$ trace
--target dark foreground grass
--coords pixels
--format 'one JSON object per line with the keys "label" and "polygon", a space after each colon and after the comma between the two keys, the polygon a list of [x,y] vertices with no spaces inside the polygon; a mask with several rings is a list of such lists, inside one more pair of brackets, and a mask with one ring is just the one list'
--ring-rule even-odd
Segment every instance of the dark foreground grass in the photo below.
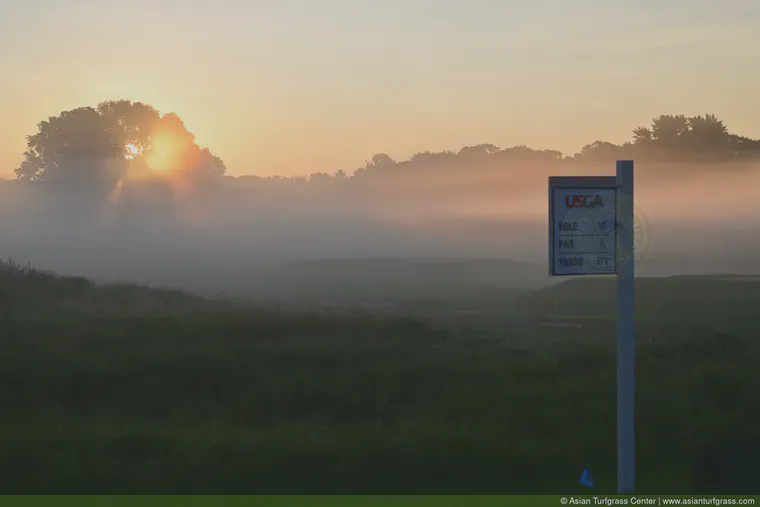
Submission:
{"label": "dark foreground grass", "polygon": [[[217,311],[169,318],[82,318],[70,322],[5,318],[2,322],[0,373],[3,420],[0,441],[0,490],[5,492],[198,493],[435,493],[565,492],[573,489],[585,465],[594,471],[602,489],[614,490],[615,442],[615,363],[611,341],[566,343],[560,349],[519,352],[500,342],[455,337],[408,322],[375,321],[365,317],[249,316],[241,312]],[[757,435],[757,351],[751,342],[734,337],[729,351],[720,335],[680,336],[653,355],[642,346],[639,359],[638,434],[640,486],[652,490],[682,492],[690,489],[690,449],[696,444]]]}
{"label": "dark foreground grass", "polygon": [[[186,301],[187,306],[170,307],[163,301],[129,306],[122,297],[122,312],[106,311],[100,290],[84,285],[78,294],[45,299],[43,291],[25,291],[25,312],[20,308],[21,295],[0,316],[0,490],[4,493],[565,493],[582,490],[577,480],[587,465],[597,478],[596,491],[615,491],[615,385],[614,332],[602,325],[578,333],[541,328],[541,334],[562,333],[562,340],[538,340],[532,348],[513,347],[509,341],[458,336],[410,321],[378,319],[363,315],[310,315],[255,311]],[[638,336],[637,421],[638,483],[642,491],[680,494],[702,488],[691,482],[694,446],[760,437],[758,348],[749,324],[744,334],[727,334],[718,328],[671,326],[659,322],[656,328],[643,328]],[[6,297],[28,286],[17,281],[4,285]],[[87,301],[88,312],[77,306],[76,301]],[[113,288],[109,299],[123,294]]]}

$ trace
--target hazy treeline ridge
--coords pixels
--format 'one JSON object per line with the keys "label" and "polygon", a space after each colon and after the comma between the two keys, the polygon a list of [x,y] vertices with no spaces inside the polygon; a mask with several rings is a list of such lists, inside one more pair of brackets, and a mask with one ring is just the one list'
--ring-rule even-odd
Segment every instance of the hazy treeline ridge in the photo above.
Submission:
{"label": "hazy treeline ridge", "polygon": [[[484,144],[463,147],[460,151],[424,152],[415,154],[409,160],[397,162],[384,153],[374,155],[370,161],[353,173],[353,177],[362,177],[374,173],[393,173],[401,170],[408,171],[431,169],[493,169],[517,166],[554,164],[562,162],[571,167],[577,164],[588,165],[602,164],[621,159],[632,159],[652,165],[658,163],[679,164],[698,164],[754,161],[760,158],[760,141],[729,132],[723,121],[710,113],[704,116],[662,115],[653,120],[650,127],[640,126],[633,130],[632,140],[621,145],[599,140],[584,146],[581,151],[571,156],[565,156],[558,150],[544,149],[536,150],[523,145],[504,149],[492,144]],[[327,173],[315,173],[309,179],[317,180],[329,177]],[[340,179],[348,176],[342,170],[331,176]]]}
{"label": "hazy treeline ridge", "polygon": [[703,116],[663,115],[653,119],[649,127],[639,126],[633,130],[631,140],[621,145],[596,140],[569,158],[556,150],[535,150],[522,145],[503,149],[492,144],[467,146],[458,151],[416,153],[406,161],[396,161],[386,154],[376,154],[363,166],[350,173],[341,169],[333,173],[314,173],[307,177],[264,176],[253,174],[236,177],[226,176],[227,166],[207,148],[201,149],[175,113],[161,114],[150,105],[122,100],[101,103],[96,107],[77,108],[39,123],[37,133],[28,137],[24,160],[15,171],[19,182],[45,183],[47,201],[54,194],[79,194],[78,201],[109,196],[115,200],[154,201],[151,213],[182,194],[199,206],[204,205],[200,197],[210,198],[210,190],[223,191],[226,202],[254,199],[261,204],[270,199],[281,205],[281,198],[298,196],[299,202],[315,197],[321,206],[330,206],[322,199],[327,194],[366,209],[389,199],[412,199],[418,209],[424,201],[445,199],[448,205],[457,206],[456,200],[542,193],[549,175],[578,174],[609,174],[614,160],[631,159],[637,161],[638,184],[655,181],[659,183],[687,172],[714,173],[715,168],[747,170],[760,162],[760,141],[729,132],[724,122],[711,113]]}
{"label": "hazy treeline ridge", "polygon": [[[380,154],[350,176],[345,172],[304,178],[225,176],[225,164],[207,149],[200,148],[177,115],[161,115],[150,106],[124,101],[68,112],[40,124],[39,132],[31,137],[17,180],[0,182],[0,254],[62,272],[164,283],[184,277],[177,273],[226,270],[235,279],[261,265],[301,259],[367,256],[482,257],[546,262],[547,175],[614,174],[614,159],[633,158],[637,165],[637,202],[657,240],[644,246],[653,254],[647,266],[663,265],[663,271],[756,272],[755,262],[760,248],[754,191],[760,180],[760,142],[731,134],[717,117],[661,116],[649,128],[635,128],[633,141],[622,146],[596,142],[569,159],[558,152],[520,147],[502,150],[490,144],[464,148],[460,152],[422,153],[400,163]],[[715,195],[730,196],[730,205],[713,206]],[[220,284],[222,276],[208,275]]]}
{"label": "hazy treeline ridge", "polygon": [[[38,124],[38,132],[27,137],[28,149],[15,173],[21,180],[70,183],[80,186],[98,183],[98,187],[109,189],[128,174],[131,179],[151,173],[147,166],[155,167],[157,159],[168,158],[164,163],[188,178],[213,180],[225,175],[227,168],[223,161],[206,148],[201,149],[178,115],[171,113],[162,115],[150,105],[122,100],[104,102],[95,107],[86,107],[64,112]],[[632,139],[620,145],[600,140],[588,144],[572,156],[565,156],[558,150],[530,148],[526,146],[503,148],[488,143],[463,147],[458,151],[420,152],[403,161],[396,161],[384,153],[375,154],[365,165],[350,173],[341,168],[332,173],[313,173],[310,177],[256,176],[257,169],[236,168],[237,172],[254,173],[236,178],[241,183],[289,186],[310,182],[316,186],[347,180],[358,182],[383,176],[418,175],[429,176],[429,171],[448,172],[497,170],[530,166],[566,166],[603,164],[619,159],[633,159],[646,164],[664,163],[701,164],[757,161],[760,157],[760,141],[730,132],[724,122],[712,114],[693,116],[667,114],[653,119],[650,126],[639,126],[632,130]]]}

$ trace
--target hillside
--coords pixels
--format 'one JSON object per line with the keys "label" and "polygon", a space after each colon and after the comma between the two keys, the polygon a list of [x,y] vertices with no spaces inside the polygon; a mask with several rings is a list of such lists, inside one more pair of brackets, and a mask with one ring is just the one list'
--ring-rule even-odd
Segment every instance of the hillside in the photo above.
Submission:
{"label": "hillside", "polygon": [[418,286],[439,287],[452,286],[534,288],[549,282],[546,270],[540,266],[508,260],[493,259],[373,258],[348,258],[304,261],[285,265],[278,275],[303,277],[313,280],[323,280],[327,283],[341,282],[394,284],[412,287]]}
{"label": "hillside", "polygon": [[[679,276],[664,278],[637,278],[635,282],[636,298],[636,317],[639,322],[720,326],[753,325],[754,317],[760,297],[760,283],[757,277],[711,275],[707,276]],[[615,319],[616,311],[616,284],[614,278],[589,277],[575,279],[528,293],[516,299],[510,307],[512,314],[528,318],[587,321]]]}
{"label": "hillside", "polygon": [[439,313],[442,307],[453,309],[467,307],[477,301],[484,305],[553,283],[541,266],[506,260],[469,259],[399,258],[348,258],[344,259],[319,259],[287,263],[278,268],[249,275],[242,274],[234,278],[230,277],[226,290],[221,293],[228,297],[250,301],[260,305],[305,308],[363,307],[414,315],[429,315],[427,310],[420,312],[415,310],[433,306],[440,307],[432,313]]}
{"label": "hillside", "polygon": [[132,284],[116,284],[100,285],[82,277],[63,276],[27,265],[22,265],[12,260],[0,261],[0,315],[6,317],[29,317],[51,319],[62,317],[79,317],[99,315],[137,315],[197,310],[217,304],[178,290],[162,288],[154,288]]}

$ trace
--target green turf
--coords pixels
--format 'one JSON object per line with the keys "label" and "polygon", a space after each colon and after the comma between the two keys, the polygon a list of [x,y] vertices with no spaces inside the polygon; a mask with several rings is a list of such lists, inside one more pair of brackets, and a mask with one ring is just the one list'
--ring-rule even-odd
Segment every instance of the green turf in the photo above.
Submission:
{"label": "green turf", "polygon": [[[603,317],[611,308],[614,287],[606,281],[580,280],[532,293],[503,305],[505,334],[464,334],[431,328],[416,321],[375,317],[362,313],[309,314],[258,310],[136,287],[101,287],[5,263],[0,271],[0,429],[0,492],[9,493],[563,493],[584,491],[577,481],[586,465],[596,474],[599,492],[615,491],[615,389],[614,326],[611,320],[588,318],[580,328],[542,327],[544,320],[586,312]],[[694,445],[730,438],[760,436],[756,398],[760,382],[756,316],[760,293],[752,282],[666,279],[639,282],[639,311],[645,318],[638,333],[637,446],[640,490],[652,493],[684,493],[692,490],[690,452]],[[521,322],[509,327],[515,315]]]}

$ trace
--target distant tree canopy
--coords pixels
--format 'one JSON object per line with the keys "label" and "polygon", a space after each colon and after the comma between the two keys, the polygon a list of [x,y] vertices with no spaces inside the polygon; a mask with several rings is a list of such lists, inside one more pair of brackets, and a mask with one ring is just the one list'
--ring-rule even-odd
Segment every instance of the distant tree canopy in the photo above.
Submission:
{"label": "distant tree canopy", "polygon": [[[179,117],[172,113],[161,116],[153,107],[139,102],[111,101],[101,103],[95,108],[87,107],[66,111],[39,124],[37,133],[28,137],[24,161],[15,172],[20,180],[62,182],[77,187],[112,188],[120,180],[164,173],[179,174],[188,178],[206,180],[220,177],[227,171],[224,163],[207,149],[199,148]],[[620,145],[600,140],[586,145],[577,154],[567,157],[557,150],[535,150],[522,145],[504,149],[492,144],[467,146],[458,151],[420,152],[400,162],[383,153],[377,154],[351,174],[341,169],[331,174],[320,172],[308,178],[258,177],[238,178],[241,184],[257,181],[289,186],[309,183],[327,188],[338,182],[367,181],[387,175],[415,172],[426,174],[437,171],[469,171],[486,168],[497,169],[538,164],[574,163],[604,163],[618,159],[672,162],[718,162],[760,158],[760,141],[730,133],[723,122],[713,114],[692,116],[678,115],[660,115],[653,119],[650,126],[639,126],[633,130],[631,140]]]}
{"label": "distant tree canopy", "polygon": [[118,181],[130,175],[142,176],[166,172],[177,173],[190,178],[216,177],[223,175],[226,169],[224,163],[207,149],[202,149],[195,144],[195,139],[178,116],[170,113],[162,116],[155,108],[142,103],[123,100],[103,102],[96,107],[83,107],[64,112],[38,124],[38,132],[27,137],[27,150],[22,163],[15,171],[18,179],[60,183],[81,188],[111,190]]}
{"label": "distant tree canopy", "polygon": [[[491,144],[464,147],[459,151],[423,152],[412,155],[408,161],[397,162],[385,154],[377,154],[364,166],[354,172],[354,177],[363,177],[372,174],[382,174],[386,168],[410,170],[443,170],[447,168],[502,167],[548,163],[560,161],[591,163],[612,161],[618,159],[629,159],[668,162],[712,162],[760,158],[760,141],[730,133],[724,123],[713,114],[688,117],[684,115],[662,115],[653,119],[650,127],[640,126],[633,130],[631,140],[620,145],[611,142],[599,140],[584,146],[580,152],[568,157],[556,150],[536,150],[522,145],[504,149]],[[336,177],[345,178],[345,174],[342,170]]]}
{"label": "distant tree canopy", "polygon": [[493,144],[486,143],[474,146],[466,146],[457,152],[449,150],[438,152],[427,151],[414,154],[408,160],[397,161],[384,153],[377,153],[361,167],[350,173],[341,169],[331,175],[323,172],[312,174],[309,178],[299,177],[295,178],[247,176],[237,180],[259,186],[266,184],[269,188],[308,185],[324,188],[331,187],[331,183],[353,181],[357,183],[375,181],[378,177],[392,179],[393,175],[416,174],[428,175],[450,171],[470,172],[486,169],[507,171],[512,168],[539,166],[553,167],[557,164],[593,164],[608,163],[619,159],[671,163],[708,163],[755,160],[760,160],[760,141],[730,133],[724,123],[713,114],[688,117],[684,115],[662,115],[653,119],[650,126],[639,126],[633,130],[631,140],[620,144],[599,140],[585,146],[572,156],[564,156],[560,151],[545,149],[536,150],[523,145],[503,149]]}
{"label": "distant tree canopy", "polygon": [[600,141],[584,146],[580,153],[575,154],[574,160],[628,158],[663,161],[682,161],[689,162],[725,160],[760,156],[760,141],[750,139],[730,133],[724,123],[713,114],[700,115],[690,117],[680,115],[662,115],[653,119],[650,127],[640,126],[633,130],[632,140],[621,145]]}

